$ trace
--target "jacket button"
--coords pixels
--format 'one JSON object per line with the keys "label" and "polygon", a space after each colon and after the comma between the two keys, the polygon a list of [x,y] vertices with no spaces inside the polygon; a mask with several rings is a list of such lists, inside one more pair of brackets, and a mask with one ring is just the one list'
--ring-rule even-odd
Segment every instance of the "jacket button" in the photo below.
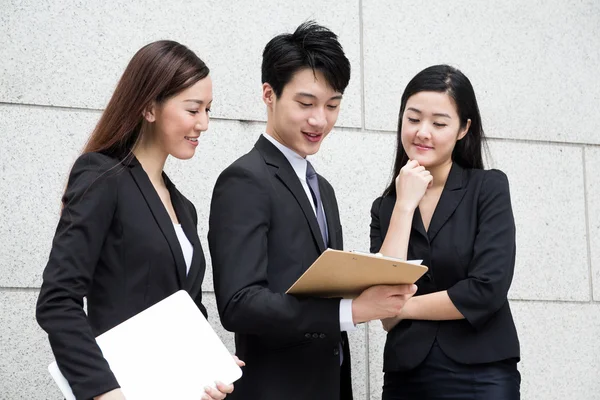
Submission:
{"label": "jacket button", "polygon": [[335,347],[333,353],[335,356],[339,356],[339,348],[337,347]]}
{"label": "jacket button", "polygon": [[321,333],[319,336],[319,338],[323,339],[327,336],[325,334]]}
{"label": "jacket button", "polygon": [[309,339],[313,336],[309,333],[306,333],[305,336],[305,338]]}
{"label": "jacket button", "polygon": [[317,333],[313,333],[312,337],[315,339],[319,338],[319,334]]}

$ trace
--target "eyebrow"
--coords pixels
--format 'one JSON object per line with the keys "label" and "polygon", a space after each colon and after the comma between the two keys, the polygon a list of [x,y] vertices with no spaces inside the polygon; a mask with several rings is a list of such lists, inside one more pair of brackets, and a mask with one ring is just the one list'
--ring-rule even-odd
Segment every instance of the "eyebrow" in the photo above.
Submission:
{"label": "eyebrow", "polygon": [[[300,96],[307,97],[315,99],[318,98],[314,95],[309,93],[303,92],[300,92],[296,93],[296,96]],[[343,96],[341,95],[337,95],[332,97],[328,100],[341,100]]]}
{"label": "eyebrow", "polygon": [[[451,116],[447,114],[443,113],[434,113],[433,115],[437,117],[443,117],[451,119]],[[411,107],[410,107],[406,109],[412,111],[413,111],[417,113],[421,114],[423,113],[419,110],[415,108]]]}
{"label": "eyebrow", "polygon": [[[186,102],[193,102],[199,104],[199,105],[204,104],[204,102],[203,100],[195,99],[187,99],[183,101]],[[212,102],[212,98],[211,100],[207,103],[211,103]]]}

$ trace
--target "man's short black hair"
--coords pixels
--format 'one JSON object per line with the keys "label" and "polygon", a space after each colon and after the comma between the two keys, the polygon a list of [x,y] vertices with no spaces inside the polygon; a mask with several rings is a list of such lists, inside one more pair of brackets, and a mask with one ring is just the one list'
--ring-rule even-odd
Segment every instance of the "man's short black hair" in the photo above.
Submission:
{"label": "man's short black hair", "polygon": [[327,28],[319,25],[312,21],[307,21],[300,25],[293,34],[281,34],[270,40],[263,51],[262,72],[262,82],[270,84],[276,96],[280,96],[285,86],[297,71],[306,68],[321,72],[329,85],[337,92],[343,93],[349,82],[351,70],[350,63],[344,53],[343,49],[338,40],[337,35]]}

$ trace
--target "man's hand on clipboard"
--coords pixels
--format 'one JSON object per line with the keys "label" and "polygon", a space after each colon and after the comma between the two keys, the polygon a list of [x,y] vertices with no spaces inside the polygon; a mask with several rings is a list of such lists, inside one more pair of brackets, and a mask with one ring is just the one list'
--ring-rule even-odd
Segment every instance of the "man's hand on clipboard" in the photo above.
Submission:
{"label": "man's hand on clipboard", "polygon": [[417,290],[417,286],[413,284],[411,285],[381,285],[373,286],[363,291],[352,303],[352,313],[354,325],[373,320],[380,320],[397,316],[401,311],[406,301],[412,297]]}

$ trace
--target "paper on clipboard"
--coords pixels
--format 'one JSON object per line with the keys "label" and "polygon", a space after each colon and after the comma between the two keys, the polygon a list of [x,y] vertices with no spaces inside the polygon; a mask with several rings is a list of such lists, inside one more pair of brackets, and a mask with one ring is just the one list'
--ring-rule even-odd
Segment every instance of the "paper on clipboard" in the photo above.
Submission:
{"label": "paper on clipboard", "polygon": [[352,299],[356,297],[364,290],[371,286],[383,284],[390,285],[415,283],[429,268],[420,264],[421,260],[406,261],[374,254],[327,249],[295,283],[285,293],[297,295],[307,295],[321,297],[340,297]]}
{"label": "paper on clipboard", "polygon": [[[241,378],[242,372],[225,346],[211,327],[187,292],[181,290],[99,336],[96,340],[120,385],[127,400],[147,400],[158,399],[198,400],[203,396],[205,386],[214,386],[217,380],[229,384]],[[54,361],[48,369],[67,400],[76,400],[70,387]]]}

